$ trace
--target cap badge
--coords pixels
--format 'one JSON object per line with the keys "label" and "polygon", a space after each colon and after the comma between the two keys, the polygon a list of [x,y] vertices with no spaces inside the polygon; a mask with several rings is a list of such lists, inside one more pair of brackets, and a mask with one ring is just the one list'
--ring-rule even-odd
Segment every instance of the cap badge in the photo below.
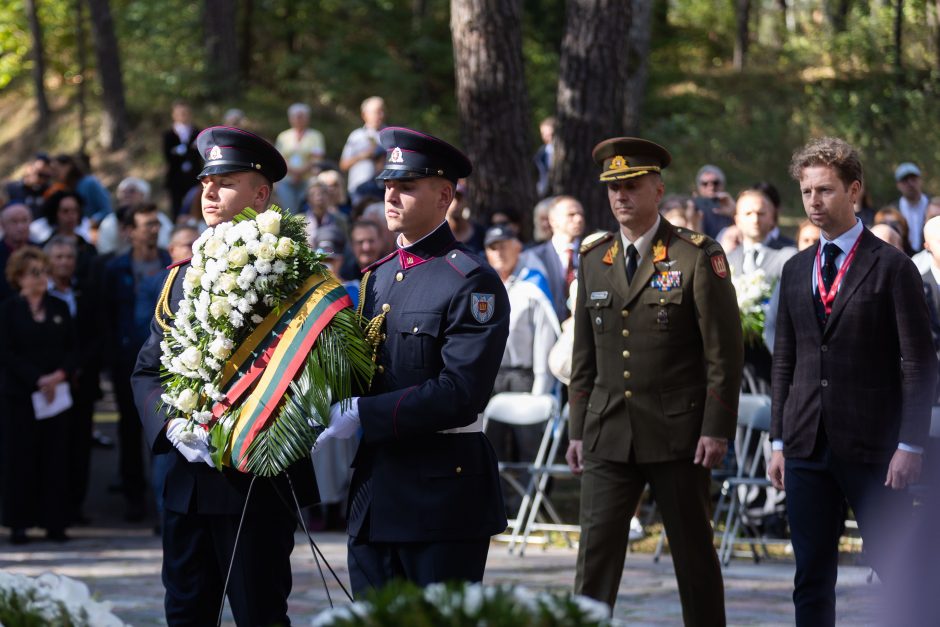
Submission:
{"label": "cap badge", "polygon": [[392,152],[388,160],[390,163],[394,163],[399,164],[404,163],[402,151],[399,147],[395,147]]}
{"label": "cap badge", "polygon": [[213,146],[209,153],[208,160],[219,160],[223,158],[222,151],[220,147],[216,145],[217,146]]}
{"label": "cap badge", "polygon": [[610,164],[608,169],[614,170],[615,169],[622,169],[630,166],[625,158],[619,155],[613,157]]}

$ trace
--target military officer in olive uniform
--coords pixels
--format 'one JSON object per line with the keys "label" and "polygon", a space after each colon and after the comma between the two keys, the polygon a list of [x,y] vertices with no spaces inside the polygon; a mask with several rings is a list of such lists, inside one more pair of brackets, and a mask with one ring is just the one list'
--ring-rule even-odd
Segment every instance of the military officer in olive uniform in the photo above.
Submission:
{"label": "military officer in olive uniform", "polygon": [[704,235],[675,227],[658,214],[657,208],[665,190],[660,173],[672,161],[669,152],[655,143],[635,138],[615,138],[599,143],[593,151],[619,231],[592,235],[581,247],[570,395],[570,443],[566,458],[574,473],[583,474],[580,515],[581,531],[575,591],[614,605],[625,559],[629,521],[647,482],[662,514],[673,557],[686,625],[724,625],[723,583],[709,519],[710,470],[724,459],[728,440],[734,435],[743,359],[743,345],[736,300],[725,256],[720,245]]}
{"label": "military officer in olive uniform", "polygon": [[438,139],[409,129],[392,127],[381,130],[380,140],[387,153],[385,169],[377,176],[385,185],[385,213],[389,229],[398,233],[398,250],[368,267],[361,286],[360,307],[369,323],[366,335],[381,340],[377,353],[377,369],[369,394],[332,407],[330,427],[317,440],[361,434],[350,490],[348,520],[348,562],[352,589],[357,596],[398,577],[422,584],[452,580],[481,581],[491,536],[507,527],[495,454],[483,432],[479,415],[490,396],[508,336],[509,300],[499,276],[455,239],[445,219],[458,179],[471,174],[471,163],[459,150]]}
{"label": "military officer in olive uniform", "polygon": [[[319,500],[310,458],[298,460],[282,475],[273,479],[258,477],[252,488],[252,477],[229,468],[220,471],[212,466],[206,441],[187,443],[178,436],[183,418],[170,419],[160,399],[163,392],[160,373],[161,341],[183,297],[183,279],[190,264],[188,260],[171,266],[148,339],[140,351],[131,381],[145,436],[153,453],[168,453],[170,458],[164,488],[162,580],[166,589],[165,609],[168,626],[215,625],[224,584],[228,575],[227,597],[237,625],[290,625],[286,604],[292,585],[290,560],[297,523],[292,489],[302,506]],[[198,135],[195,142],[206,163],[198,177],[203,187],[201,200],[204,219],[211,227],[231,220],[247,206],[261,212],[269,206],[273,184],[285,176],[287,168],[282,156],[269,142],[249,132],[229,127],[210,127]],[[229,572],[233,551],[236,557]]]}

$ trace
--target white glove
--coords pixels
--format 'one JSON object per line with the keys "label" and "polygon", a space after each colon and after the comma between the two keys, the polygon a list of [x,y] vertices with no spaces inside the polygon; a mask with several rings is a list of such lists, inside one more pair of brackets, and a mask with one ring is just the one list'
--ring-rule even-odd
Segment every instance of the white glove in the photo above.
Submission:
{"label": "white glove", "polygon": [[[316,452],[323,442],[333,438],[340,439],[347,439],[353,437],[358,431],[361,426],[358,409],[358,397],[353,397],[345,403],[335,403],[330,407],[329,425],[318,437],[311,452]],[[345,411],[341,408],[343,404],[347,407]]]}
{"label": "white glove", "polygon": [[178,418],[168,421],[166,429],[166,437],[181,454],[190,462],[197,462],[202,461],[215,469],[215,465],[208,450],[208,434],[203,428],[187,429],[187,419]]}

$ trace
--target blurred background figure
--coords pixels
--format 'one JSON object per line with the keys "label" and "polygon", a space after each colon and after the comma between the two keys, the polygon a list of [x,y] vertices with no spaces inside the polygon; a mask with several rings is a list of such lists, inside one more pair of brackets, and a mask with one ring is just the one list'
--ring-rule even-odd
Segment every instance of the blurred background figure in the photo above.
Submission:
{"label": "blurred background figure", "polygon": [[290,128],[280,133],[276,140],[276,147],[288,164],[288,175],[274,186],[281,207],[295,213],[300,213],[308,185],[308,180],[319,172],[319,165],[325,154],[325,144],[323,134],[310,126],[310,107],[302,103],[294,103],[287,110]]}
{"label": "blurred background figure", "polygon": [[[0,357],[4,366],[2,370],[3,422],[3,524],[11,528],[11,544],[22,544],[28,542],[27,529],[34,526],[44,527],[48,540],[63,542],[67,540],[70,443],[68,439],[72,405],[67,383],[75,368],[77,353],[72,322],[67,304],[47,293],[49,261],[39,249],[29,246],[17,250],[6,265],[6,278],[17,293],[0,305]],[[43,405],[59,407],[48,415],[38,415],[34,409]],[[32,399],[35,392],[40,392],[40,404]]]}
{"label": "blurred background figure", "polygon": [[530,249],[528,254],[536,256],[547,272],[546,276],[552,296],[553,307],[559,320],[568,318],[567,300],[568,288],[576,276],[579,263],[579,255],[578,251],[585,224],[583,207],[579,201],[570,196],[556,196],[548,208],[548,218],[552,233],[549,240]]}
{"label": "blurred background figure", "polygon": [[46,153],[37,153],[31,162],[27,164],[22,179],[6,182],[5,189],[8,203],[22,203],[31,209],[34,219],[41,217],[40,211],[46,192],[49,187],[51,178],[50,159]]}
{"label": "blurred background figure", "polygon": [[732,225],[735,208],[735,201],[725,190],[726,179],[723,171],[715,165],[707,164],[700,168],[695,178],[696,191],[694,200],[696,208],[702,215],[702,232],[716,239],[720,239],[719,234],[722,230]]}
{"label": "blurred background figure", "polygon": [[223,113],[222,122],[223,125],[237,128],[246,128],[248,121],[246,116],[243,110],[236,108],[230,108]]}
{"label": "blurred background figure", "polygon": [[910,252],[916,252],[923,248],[923,230],[929,198],[922,190],[922,174],[917,164],[906,162],[898,165],[894,174],[897,188],[901,195],[898,201],[898,208],[906,220],[909,231],[905,236]]}
{"label": "blurred background figure", "polygon": [[552,235],[552,230],[548,215],[550,207],[555,203],[555,197],[546,197],[538,202],[533,209],[533,229],[532,242],[538,244],[547,241]]}
{"label": "blurred background figure", "polygon": [[808,219],[801,222],[797,230],[797,249],[801,251],[807,248],[814,246],[818,243],[820,236],[820,229]]}
{"label": "blurred background figure", "polygon": [[553,142],[556,123],[556,119],[550,116],[542,120],[539,126],[540,137],[542,142],[538,150],[535,155],[534,160],[538,172],[536,187],[539,198],[543,198],[547,196],[549,191],[550,175],[553,159]]}
{"label": "blurred background figure", "polygon": [[200,129],[192,123],[192,115],[190,105],[181,99],[173,103],[171,112],[172,126],[163,133],[162,151],[166,166],[165,185],[169,201],[170,216],[174,222],[181,214],[185,214],[183,200],[189,190],[198,183],[196,177],[204,157],[198,153],[195,142]]}
{"label": "blurred background figure", "polygon": [[456,186],[454,196],[447,210],[446,219],[457,241],[462,243],[475,253],[482,254],[484,247],[483,242],[486,229],[482,225],[471,219],[471,212],[466,184],[459,181]]}
{"label": "blurred background figure", "polygon": [[[19,203],[12,203],[0,210],[0,225],[4,234],[0,240],[0,270],[4,270],[10,258],[14,252],[27,245],[36,245],[30,238],[30,225],[32,218],[32,213],[26,205]],[[18,291],[11,287],[6,278],[6,274],[0,273],[0,303]]]}
{"label": "blurred background figure", "polygon": [[378,136],[380,130],[385,127],[386,112],[384,99],[374,96],[364,100],[360,107],[360,113],[364,124],[350,133],[343,148],[339,164],[340,170],[346,174],[347,180],[347,189],[350,196],[354,196],[358,187],[364,183],[374,179],[377,170],[374,162],[377,147],[384,156],[384,151],[380,146]]}
{"label": "blurred background figure", "polygon": [[872,226],[870,230],[877,237],[883,241],[903,252],[905,252],[904,247],[904,242],[900,233],[891,226],[885,223],[880,223]]}

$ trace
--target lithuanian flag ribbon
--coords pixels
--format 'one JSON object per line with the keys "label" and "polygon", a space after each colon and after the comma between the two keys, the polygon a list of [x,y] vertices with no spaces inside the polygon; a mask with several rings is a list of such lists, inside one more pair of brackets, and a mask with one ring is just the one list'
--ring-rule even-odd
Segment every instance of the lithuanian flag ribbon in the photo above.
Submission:
{"label": "lithuanian flag ribbon", "polygon": [[[303,366],[317,338],[339,310],[352,305],[345,288],[331,276],[313,275],[283,305],[279,313],[271,312],[232,355],[224,370],[221,388],[226,398],[213,406],[213,415],[217,418],[231,408],[236,406],[237,417],[229,438],[229,452],[232,465],[245,472],[246,454],[255,438],[266,426],[294,378]],[[237,406],[247,392],[247,397]]]}

